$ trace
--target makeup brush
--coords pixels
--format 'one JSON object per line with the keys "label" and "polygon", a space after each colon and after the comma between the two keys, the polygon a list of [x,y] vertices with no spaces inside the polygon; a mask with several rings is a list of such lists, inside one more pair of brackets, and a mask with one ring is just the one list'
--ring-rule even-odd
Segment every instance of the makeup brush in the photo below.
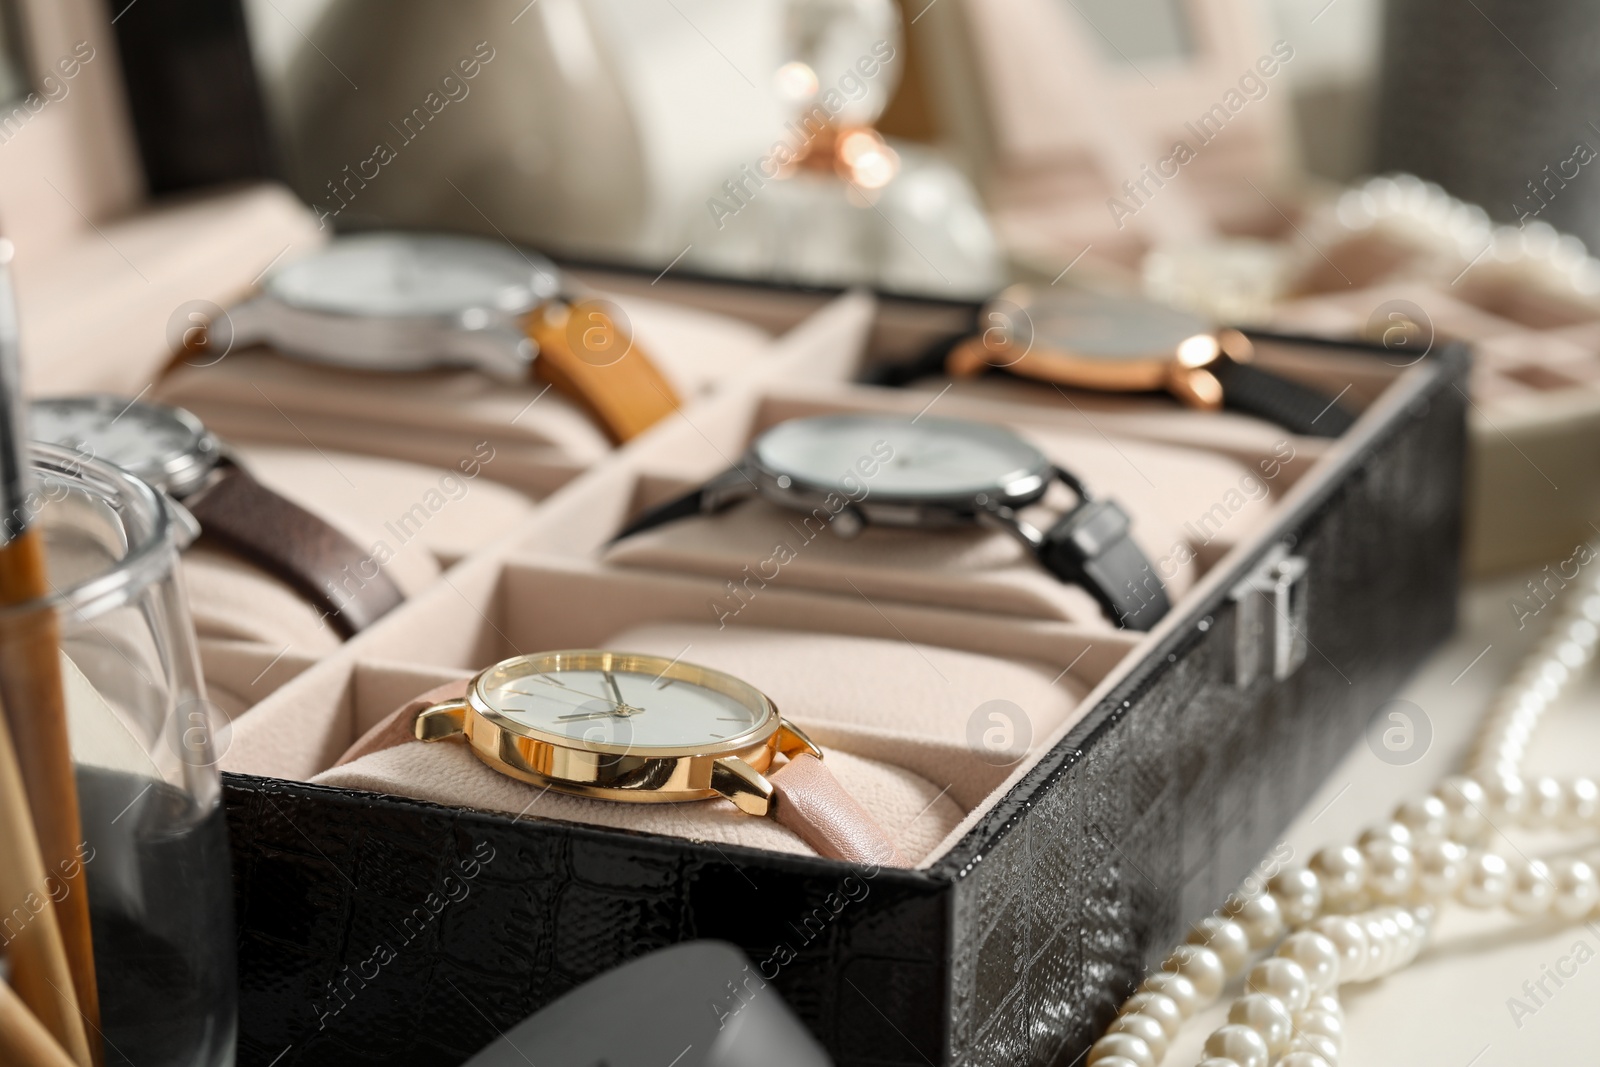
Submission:
{"label": "makeup brush", "polygon": [[41,1023],[30,1011],[8,984],[0,980],[0,1062],[17,1067],[75,1067],[74,1060],[66,1054]]}
{"label": "makeup brush", "polygon": [[[88,1067],[91,1061],[88,1043],[58,922],[55,901],[62,883],[50,880],[39,854],[22,778],[4,719],[0,715],[0,907],[4,907],[4,936],[9,969],[4,988],[27,1012],[80,1067]],[[14,1062],[0,1055],[0,1064]],[[0,1036],[0,1049],[6,1041]]]}
{"label": "makeup brush", "polygon": [[[98,1035],[98,1004],[85,875],[79,858],[82,836],[61,669],[59,622],[52,609],[3,615],[5,609],[40,599],[50,592],[42,533],[37,521],[38,497],[32,493],[24,405],[20,389],[20,349],[16,304],[10,276],[14,250],[11,241],[0,238],[0,699],[33,824],[44,875],[64,886],[54,907],[77,1005],[92,1035]],[[14,960],[20,996],[32,980],[22,960]],[[95,1063],[101,1061],[97,1036],[91,1042]],[[41,1007],[29,1002],[36,1015]]]}

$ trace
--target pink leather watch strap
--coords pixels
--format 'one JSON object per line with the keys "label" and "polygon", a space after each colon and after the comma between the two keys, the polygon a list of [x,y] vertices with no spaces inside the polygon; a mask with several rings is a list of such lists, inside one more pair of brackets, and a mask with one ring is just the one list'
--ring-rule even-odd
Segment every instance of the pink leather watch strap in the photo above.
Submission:
{"label": "pink leather watch strap", "polygon": [[879,824],[840,784],[820,759],[804,753],[791,758],[787,764],[767,775],[775,791],[774,819],[780,824],[793,831],[822,856],[854,863],[899,867],[909,866]]}
{"label": "pink leather watch strap", "polygon": [[369,754],[415,740],[414,723],[418,714],[432,705],[446,701],[464,699],[471,679],[461,679],[438,686],[417,697],[390,714],[369,730],[339,757],[333,766],[339,766]]}

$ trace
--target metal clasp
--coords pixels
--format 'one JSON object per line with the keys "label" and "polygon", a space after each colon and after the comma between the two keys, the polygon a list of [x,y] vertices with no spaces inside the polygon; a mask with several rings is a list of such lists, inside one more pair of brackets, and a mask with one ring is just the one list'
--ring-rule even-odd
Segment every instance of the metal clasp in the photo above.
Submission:
{"label": "metal clasp", "polygon": [[1288,679],[1304,662],[1307,654],[1308,584],[1309,566],[1305,557],[1290,555],[1286,544],[1275,545],[1251,573],[1237,584],[1229,595],[1235,606],[1233,683],[1240,689],[1249,686],[1268,668],[1274,680]]}

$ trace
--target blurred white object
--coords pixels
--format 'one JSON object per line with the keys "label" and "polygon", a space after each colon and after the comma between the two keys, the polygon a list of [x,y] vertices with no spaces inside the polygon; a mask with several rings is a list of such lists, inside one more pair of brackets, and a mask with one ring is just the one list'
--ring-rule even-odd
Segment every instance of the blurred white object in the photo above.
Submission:
{"label": "blurred white object", "polygon": [[1158,247],[1145,256],[1142,266],[1144,295],[1228,325],[1251,325],[1269,321],[1275,302],[1284,295],[1291,275],[1292,252],[1281,243],[1245,238],[1218,238],[1204,241]]}
{"label": "blurred white object", "polygon": [[709,273],[772,277],[777,280],[828,287],[858,285],[952,299],[972,299],[990,295],[1004,284],[1004,266],[999,247],[971,183],[954,166],[923,147],[895,141],[891,148],[898,160],[898,174],[881,189],[870,191],[831,174],[804,169],[767,181],[731,219],[702,207],[686,240],[691,244],[684,263]]}
{"label": "blurred white object", "polygon": [[[769,77],[781,64],[783,9],[777,3],[740,0],[683,0],[647,6],[624,0],[463,0],[447,5],[418,0],[329,0],[320,10],[295,13],[305,39],[262,56],[263,73],[295,185],[332,227],[387,225],[454,228],[502,236],[582,257],[666,263],[683,249],[674,243],[690,210],[700,210],[705,188],[766,148],[785,113]],[[288,19],[272,0],[252,0],[252,26]]]}

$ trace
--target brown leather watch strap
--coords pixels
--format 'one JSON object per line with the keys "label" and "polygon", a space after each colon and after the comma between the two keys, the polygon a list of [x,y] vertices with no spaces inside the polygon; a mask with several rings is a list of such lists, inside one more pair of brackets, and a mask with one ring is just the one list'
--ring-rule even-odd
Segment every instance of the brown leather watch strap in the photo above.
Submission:
{"label": "brown leather watch strap", "polygon": [[200,524],[202,534],[286,582],[310,602],[327,609],[330,622],[346,638],[367,627],[404,601],[403,594],[367,552],[324,520],[261,484],[242,468],[227,462],[211,483],[183,501]]}
{"label": "brown leather watch strap", "polygon": [[791,758],[787,764],[767,776],[775,791],[773,817],[778,823],[793,831],[822,856],[854,863],[896,867],[909,866],[888,836],[866,809],[845,790],[820,759],[803,752]]}
{"label": "brown leather watch strap", "polygon": [[388,715],[364,734],[338,758],[333,766],[340,766],[372,753],[415,740],[414,723],[419,713],[435,704],[465,698],[471,679],[459,679],[436,687],[417,697]]}
{"label": "brown leather watch strap", "polygon": [[525,327],[539,349],[532,372],[581,405],[615,443],[627,442],[679,408],[680,402],[675,390],[630,333],[618,310],[604,301],[587,299],[570,304],[558,301],[546,304],[531,314]]}

